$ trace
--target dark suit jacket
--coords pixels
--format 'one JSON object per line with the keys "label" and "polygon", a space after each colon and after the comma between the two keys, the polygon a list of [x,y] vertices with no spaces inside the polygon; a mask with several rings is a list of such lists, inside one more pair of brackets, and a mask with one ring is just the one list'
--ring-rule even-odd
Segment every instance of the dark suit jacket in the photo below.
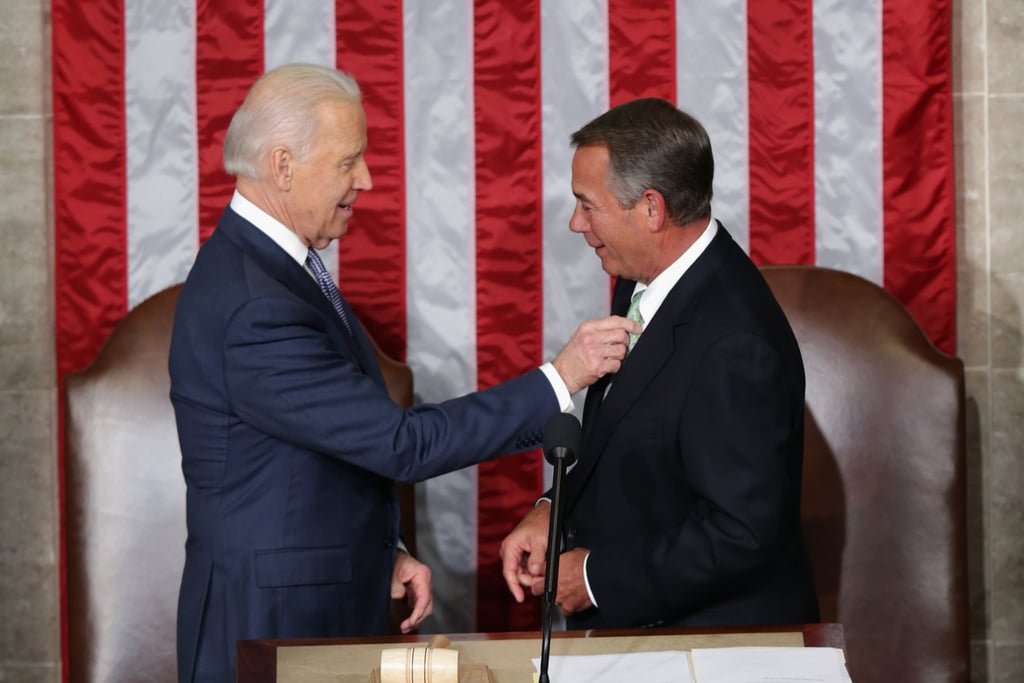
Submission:
{"label": "dark suit jacket", "polygon": [[229,208],[199,253],[177,303],[169,361],[172,400],[176,416],[186,485],[188,538],[178,611],[178,664],[180,681],[233,681],[235,640],[251,638],[372,635],[389,629],[390,585],[399,521],[392,480],[416,481],[539,444],[546,419],[558,411],[557,398],[539,369],[488,390],[439,404],[402,410],[390,400],[368,341],[358,328],[353,337],[309,274],[266,236]]}
{"label": "dark suit jacket", "polygon": [[[721,225],[715,239],[673,288],[627,358],[606,396],[607,377],[590,388],[584,407],[584,438],[580,460],[566,477],[566,546],[589,548],[588,577],[599,607],[567,619],[569,628],[619,628],[652,625],[691,627],[809,622],[818,618],[813,582],[799,527],[805,379],[801,356],[789,324],[757,268]],[[613,313],[625,315],[635,282],[619,279],[613,297]]]}

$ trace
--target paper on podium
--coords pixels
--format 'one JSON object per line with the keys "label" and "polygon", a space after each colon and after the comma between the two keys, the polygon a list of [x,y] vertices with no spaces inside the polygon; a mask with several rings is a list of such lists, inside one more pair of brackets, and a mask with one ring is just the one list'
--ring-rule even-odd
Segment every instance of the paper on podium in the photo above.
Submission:
{"label": "paper on podium", "polygon": [[[642,681],[646,683],[851,683],[841,649],[826,647],[742,647],[696,648],[691,651],[662,651],[550,657],[548,673],[551,683],[621,683],[625,681]],[[539,672],[540,658],[533,658],[533,665]],[[539,679],[535,672],[534,681]]]}
{"label": "paper on podium", "polygon": [[[681,651],[660,651],[613,654],[563,656],[549,656],[548,673],[552,683],[621,683],[625,681],[643,681],[647,683],[693,683],[687,652]],[[533,658],[533,663],[536,670],[540,669],[540,658]]]}
{"label": "paper on podium", "polygon": [[694,677],[697,683],[852,683],[844,664],[845,660],[841,650],[827,647],[726,647],[722,648],[694,648],[691,653]]}

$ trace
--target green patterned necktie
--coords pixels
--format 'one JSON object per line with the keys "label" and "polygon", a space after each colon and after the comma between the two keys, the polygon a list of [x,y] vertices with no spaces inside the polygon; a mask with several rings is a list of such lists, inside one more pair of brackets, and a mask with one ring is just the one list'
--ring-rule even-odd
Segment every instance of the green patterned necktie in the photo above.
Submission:
{"label": "green patterned necktie", "polygon": [[[626,318],[638,322],[643,327],[645,323],[641,314],[639,306],[641,297],[644,290],[641,290],[633,294]],[[627,352],[631,352],[641,334],[630,333]]]}

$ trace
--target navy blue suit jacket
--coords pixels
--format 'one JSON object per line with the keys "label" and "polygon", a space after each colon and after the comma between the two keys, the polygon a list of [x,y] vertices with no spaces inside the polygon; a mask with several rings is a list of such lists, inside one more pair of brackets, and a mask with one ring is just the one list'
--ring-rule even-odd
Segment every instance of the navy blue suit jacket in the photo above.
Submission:
{"label": "navy blue suit jacket", "polygon": [[389,398],[371,348],[357,324],[351,335],[310,275],[276,244],[229,208],[199,253],[177,302],[169,360],[171,387],[187,488],[187,543],[178,614],[178,665],[180,681],[233,681],[235,642],[247,638],[383,635],[389,630],[390,584],[399,522],[392,481],[417,481],[539,444],[546,419],[559,410],[555,393],[539,369],[488,390],[438,404],[402,410]]}
{"label": "navy blue suit jacket", "polygon": [[[653,625],[692,627],[809,622],[819,618],[813,581],[801,536],[799,510],[801,494],[805,376],[800,353],[789,324],[758,269],[720,224],[714,240],[673,288],[639,338],[605,396],[609,377],[598,381],[589,389],[584,408],[584,439],[579,462],[566,478],[566,545],[591,549],[586,572],[599,607],[568,618],[569,628],[620,628]],[[619,279],[613,297],[613,313],[625,315],[635,282]]]}

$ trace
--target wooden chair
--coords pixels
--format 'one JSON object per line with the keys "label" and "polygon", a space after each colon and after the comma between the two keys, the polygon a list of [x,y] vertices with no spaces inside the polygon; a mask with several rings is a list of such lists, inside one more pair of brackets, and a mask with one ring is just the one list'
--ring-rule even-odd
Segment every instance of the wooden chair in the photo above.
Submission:
{"label": "wooden chair", "polygon": [[[167,363],[174,307],[181,285],[162,291],[134,308],[115,328],[91,367],[66,377],[65,454],[69,677],[72,682],[176,683],[175,627],[178,589],[184,561],[185,526],[185,487],[173,411],[169,398]],[[411,369],[376,350],[391,396],[401,405],[410,406],[414,400]],[[415,537],[413,487],[399,486],[403,538],[413,552]]]}
{"label": "wooden chair", "polygon": [[849,668],[853,682],[964,683],[969,680],[968,598],[966,576],[966,520],[964,374],[962,361],[936,350],[904,307],[882,288],[853,274],[812,266],[769,266],[761,269],[791,323],[801,348],[807,377],[805,456],[803,486],[803,526],[815,574],[823,621],[843,624]]}

